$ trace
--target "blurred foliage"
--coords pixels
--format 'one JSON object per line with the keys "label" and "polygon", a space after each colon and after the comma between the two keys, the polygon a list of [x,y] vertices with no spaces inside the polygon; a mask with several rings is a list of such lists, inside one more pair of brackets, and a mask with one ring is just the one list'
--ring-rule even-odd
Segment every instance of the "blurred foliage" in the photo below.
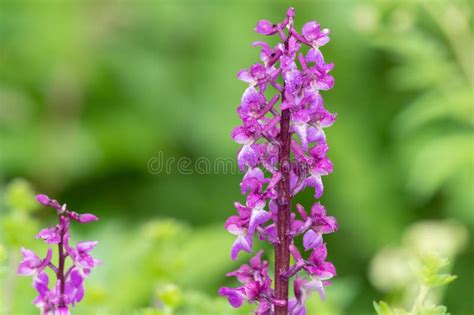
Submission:
{"label": "blurred foliage", "polygon": [[[33,242],[29,237],[30,234],[35,232],[39,228],[38,223],[31,215],[32,211],[38,208],[32,189],[28,183],[22,179],[16,179],[7,186],[5,193],[5,202],[6,208],[11,209],[8,213],[0,217],[0,224],[2,228],[0,232],[0,240],[4,240],[5,244],[10,247],[17,248],[21,246],[27,246]],[[18,231],[22,231],[24,233],[19,233]]]}
{"label": "blurred foliage", "polygon": [[411,94],[405,106],[396,115],[393,126],[398,155],[408,176],[407,186],[409,191],[421,202],[434,198],[438,192],[442,191],[446,200],[446,210],[452,216],[474,225],[474,198],[472,198],[472,168],[474,161],[473,132],[474,121],[473,104],[473,46],[471,6],[465,1],[421,1],[413,2],[381,1],[377,7],[362,7],[359,13],[373,16],[374,24],[362,28],[372,39],[373,45],[390,54],[394,67],[387,73],[392,85],[399,92],[407,91]]}
{"label": "blurred foliage", "polygon": [[[402,243],[397,246],[392,245],[381,250],[373,259],[370,265],[369,278],[373,285],[385,293],[388,300],[394,307],[390,307],[386,302],[373,303],[378,314],[387,315],[408,314],[412,315],[421,314],[445,314],[446,310],[444,306],[432,306],[440,303],[445,291],[436,288],[452,282],[456,277],[446,272],[451,268],[447,261],[454,262],[459,254],[464,251],[468,241],[466,227],[451,221],[420,221],[407,228],[402,238]],[[403,306],[407,307],[413,305],[410,312],[403,310]]]}
{"label": "blurred foliage", "polygon": [[34,237],[39,227],[39,221],[32,216],[32,212],[38,208],[37,203],[35,199],[33,190],[29,183],[23,179],[15,179],[6,187],[0,208],[0,290],[0,314],[8,314],[13,312],[12,301],[15,295],[16,287],[16,272],[20,257],[20,246],[28,247],[34,243]]}
{"label": "blurred foliage", "polygon": [[440,286],[446,285],[455,280],[457,277],[450,274],[443,273],[442,268],[448,265],[448,261],[435,255],[430,256],[423,256],[421,259],[421,265],[418,270],[419,286],[420,286],[418,295],[410,311],[399,308],[392,308],[386,303],[382,301],[378,303],[374,302],[375,309],[378,315],[448,315],[446,307],[441,305],[436,306],[431,303],[429,304],[425,301],[430,289]]}
{"label": "blurred foliage", "polygon": [[[21,245],[42,251],[42,244],[34,238],[39,227],[51,223],[53,214],[35,210],[29,186],[11,180],[23,176],[39,191],[50,194],[78,211],[98,213],[101,223],[89,228],[73,227],[78,239],[100,239],[97,251],[104,264],[89,278],[85,300],[74,313],[80,314],[162,314],[166,312],[179,315],[238,314],[215,292],[226,281],[225,273],[238,266],[228,259],[232,238],[222,227],[224,220],[235,211],[232,205],[239,197],[240,174],[185,175],[173,169],[171,173],[151,174],[147,168],[148,160],[163,152],[165,159],[188,157],[194,162],[199,159],[234,158],[238,146],[230,140],[230,131],[238,122],[235,110],[245,86],[234,77],[238,70],[256,61],[259,53],[250,44],[262,38],[251,30],[258,19],[280,20],[288,1],[228,1],[206,0],[101,1],[6,0],[0,1],[0,147],[1,239],[6,257],[7,273],[0,277],[2,288],[14,267]],[[340,223],[340,231],[327,239],[330,258],[338,268],[338,276],[328,291],[328,301],[311,300],[309,314],[373,314],[371,301],[388,292],[366,280],[372,257],[400,239],[405,226],[417,221],[454,219],[469,228],[445,228],[446,224],[423,225],[421,230],[444,232],[446,249],[465,239],[456,251],[452,272],[460,277],[445,289],[443,302],[453,314],[472,314],[474,247],[468,236],[474,228],[472,65],[472,6],[467,0],[385,1],[294,1],[298,26],[313,18],[332,31],[330,44],[323,48],[327,60],[335,62],[336,87],[324,96],[328,109],[338,112],[338,121],[327,135],[336,172],[325,180],[326,193],[322,201]],[[35,297],[29,280],[14,277],[15,289],[0,297],[0,305],[7,301],[17,315],[37,314],[29,302]],[[395,253],[387,266],[404,266],[403,253],[425,245],[407,231],[401,256]],[[310,190],[297,198],[304,206],[313,202]],[[177,290],[170,301],[165,289]]]}

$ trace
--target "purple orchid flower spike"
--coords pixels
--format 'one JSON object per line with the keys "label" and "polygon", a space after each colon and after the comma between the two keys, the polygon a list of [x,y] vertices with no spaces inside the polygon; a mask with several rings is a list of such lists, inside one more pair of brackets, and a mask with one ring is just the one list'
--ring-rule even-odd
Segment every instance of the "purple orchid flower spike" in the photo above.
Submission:
{"label": "purple orchid flower spike", "polygon": [[[219,291],[220,295],[225,296],[233,307],[240,307],[245,301],[258,304],[254,314],[263,315],[306,315],[305,302],[312,292],[318,292],[322,299],[325,295],[324,287],[330,284],[329,280],[336,275],[334,265],[326,261],[327,249],[323,238],[325,234],[335,232],[338,228],[335,218],[327,215],[326,209],[318,202],[313,205],[309,214],[302,205],[296,205],[296,211],[292,212],[291,200],[299,192],[308,187],[313,187],[315,199],[320,199],[324,192],[323,177],[333,173],[333,166],[327,155],[329,149],[324,129],[334,124],[337,115],[325,109],[322,94],[333,87],[334,79],[330,72],[334,67],[334,63],[327,63],[320,48],[329,42],[330,31],[321,27],[316,21],[307,22],[299,33],[294,26],[294,9],[290,7],[282,23],[273,23],[265,19],[258,22],[255,31],[261,35],[278,37],[282,40],[273,47],[262,41],[255,42],[252,46],[260,49],[260,62],[238,72],[237,78],[248,84],[236,110],[243,123],[232,131],[232,137],[241,147],[237,156],[239,167],[245,174],[240,185],[241,192],[245,197],[245,204],[235,203],[238,214],[230,217],[225,224],[225,228],[237,237],[231,249],[231,257],[234,261],[243,252],[252,253],[255,235],[261,240],[269,242],[275,249],[274,281],[268,275],[269,262],[262,260],[263,252],[259,251],[249,262],[228,275],[236,278],[242,284],[236,288],[222,287]],[[295,245],[294,239],[301,236],[308,258],[304,259]],[[289,300],[289,287],[293,278],[294,297]],[[290,255],[296,263],[290,266]],[[308,47],[304,53],[302,47]]]}
{"label": "purple orchid flower spike", "polygon": [[[84,279],[88,277],[92,269],[101,263],[90,255],[90,251],[96,246],[97,242],[79,242],[76,247],[71,247],[69,243],[70,235],[69,229],[71,220],[81,223],[87,223],[98,220],[97,216],[90,214],[79,214],[73,211],[68,210],[66,204],[61,205],[58,201],[54,200],[43,194],[39,194],[36,198],[42,205],[54,208],[58,216],[59,223],[53,227],[43,229],[37,234],[36,238],[41,238],[49,245],[56,245],[58,249],[58,261],[57,265],[51,261],[53,252],[51,247],[49,247],[45,259],[40,259],[33,251],[22,248],[23,259],[20,263],[17,274],[25,276],[34,276],[33,285],[38,294],[33,303],[39,308],[42,315],[69,315],[71,307],[82,300],[84,295]],[[49,275],[44,270],[50,267],[56,278],[55,284],[50,283]],[[67,264],[68,257],[72,262]],[[66,270],[66,263],[69,267]]]}

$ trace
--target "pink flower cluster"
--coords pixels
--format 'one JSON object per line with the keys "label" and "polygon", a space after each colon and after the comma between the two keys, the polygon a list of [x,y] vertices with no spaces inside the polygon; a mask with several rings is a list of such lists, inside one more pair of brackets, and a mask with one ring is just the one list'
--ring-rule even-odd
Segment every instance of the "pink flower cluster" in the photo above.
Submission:
{"label": "pink flower cluster", "polygon": [[[328,148],[324,128],[331,126],[337,116],[325,109],[321,92],[333,88],[334,80],[330,73],[334,65],[325,61],[319,48],[329,42],[329,30],[321,28],[316,21],[307,22],[299,33],[294,26],[294,10],[290,7],[283,22],[274,24],[266,20],[259,21],[255,29],[257,33],[268,36],[278,35],[282,41],[273,47],[260,40],[252,45],[261,49],[260,57],[261,61],[238,73],[238,78],[249,84],[242,97],[237,112],[243,123],[232,131],[232,138],[241,145],[237,158],[239,167],[245,174],[241,183],[241,191],[246,199],[244,204],[236,202],[237,215],[231,216],[225,224],[225,228],[236,237],[231,252],[231,258],[236,260],[240,251],[251,253],[255,236],[270,243],[275,249],[275,285],[272,289],[272,281],[268,274],[268,262],[261,259],[261,251],[246,264],[228,275],[236,278],[242,285],[236,288],[223,287],[218,291],[222,296],[226,296],[233,307],[239,307],[245,301],[258,304],[256,315],[283,314],[303,315],[306,311],[305,300],[311,292],[317,291],[324,299],[324,288],[336,274],[333,264],[326,261],[327,251],[322,235],[336,231],[338,227],[335,218],[327,215],[325,207],[318,202],[313,205],[309,214],[300,204],[296,205],[297,211],[291,212],[291,198],[306,187],[313,187],[316,200],[323,195],[322,177],[333,172],[333,165],[327,156]],[[294,238],[302,235],[304,250],[311,253],[303,256],[294,244]],[[293,277],[294,298],[288,298],[288,280]],[[295,265],[289,266],[290,255],[294,257]],[[306,271],[307,277],[299,276],[300,271]],[[303,46],[308,46],[306,53],[300,51]],[[268,89],[273,89],[273,95]]]}
{"label": "pink flower cluster", "polygon": [[[57,245],[58,249],[58,264],[52,263],[52,248],[49,246],[46,256],[42,259],[32,251],[28,249],[22,248],[23,259],[18,268],[18,274],[25,276],[33,276],[33,286],[39,294],[33,303],[40,309],[42,315],[70,315],[70,307],[81,301],[84,295],[84,279],[88,277],[92,269],[97,266],[100,262],[89,254],[97,243],[96,241],[80,242],[74,247],[69,245],[70,235],[69,229],[71,220],[81,223],[88,223],[99,219],[91,214],[79,214],[66,208],[66,204],[62,205],[45,195],[38,195],[36,198],[42,205],[51,207],[55,209],[58,216],[59,222],[56,226],[43,229],[38,233],[37,238],[41,238],[49,245]],[[55,283],[51,284],[45,268],[50,268],[56,279]],[[70,267],[66,268],[66,263],[68,258],[71,260]]]}

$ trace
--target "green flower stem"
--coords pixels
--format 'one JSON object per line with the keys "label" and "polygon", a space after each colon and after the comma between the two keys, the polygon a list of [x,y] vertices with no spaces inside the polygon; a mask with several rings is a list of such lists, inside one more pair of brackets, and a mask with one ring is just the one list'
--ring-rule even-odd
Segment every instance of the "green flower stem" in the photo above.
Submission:
{"label": "green flower stem", "polygon": [[423,305],[427,295],[429,291],[429,287],[425,286],[426,285],[421,285],[419,293],[416,299],[412,309],[410,312],[410,315],[417,315],[421,309]]}

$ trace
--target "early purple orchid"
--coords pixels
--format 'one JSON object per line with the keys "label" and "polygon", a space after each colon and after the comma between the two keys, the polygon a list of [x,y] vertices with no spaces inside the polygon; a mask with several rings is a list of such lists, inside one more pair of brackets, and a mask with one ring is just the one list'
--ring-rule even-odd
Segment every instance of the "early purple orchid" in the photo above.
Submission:
{"label": "early purple orchid", "polygon": [[[258,304],[255,315],[306,315],[305,299],[313,292],[318,292],[323,300],[325,295],[324,288],[336,274],[335,265],[326,261],[327,251],[323,238],[324,234],[335,232],[338,228],[335,218],[327,215],[326,210],[319,202],[315,203],[308,214],[302,205],[296,205],[297,213],[291,211],[291,199],[305,187],[313,187],[315,199],[321,198],[324,190],[322,177],[332,173],[333,165],[327,156],[328,148],[324,128],[331,126],[337,115],[326,110],[321,93],[334,87],[334,79],[330,73],[335,64],[326,62],[319,48],[329,42],[329,30],[321,28],[316,21],[307,22],[300,33],[294,27],[294,9],[290,7],[283,22],[274,24],[266,20],[258,21],[255,31],[263,35],[278,35],[282,41],[273,47],[260,40],[252,45],[261,49],[260,62],[238,72],[237,77],[250,85],[243,94],[237,112],[243,123],[232,131],[232,137],[241,147],[237,156],[239,167],[245,174],[240,185],[242,194],[247,197],[245,203],[234,203],[238,213],[227,220],[225,228],[237,237],[231,249],[231,259],[236,260],[240,251],[251,253],[255,234],[261,240],[267,241],[275,248],[275,274],[274,285],[268,274],[268,262],[262,259],[263,251],[259,251],[249,262],[228,275],[236,278],[242,285],[236,288],[222,287],[218,292],[227,298],[233,307],[240,307],[244,301]],[[296,236],[302,236],[304,250],[310,252],[305,259],[293,242]],[[289,299],[289,281],[293,277],[294,298]],[[268,87],[277,91],[273,96],[268,96]],[[309,47],[306,54],[299,51],[305,45]],[[307,277],[299,276],[301,271],[306,271]],[[290,266],[290,255],[296,263]]]}
{"label": "early purple orchid", "polygon": [[[50,247],[45,258],[41,260],[33,251],[22,248],[23,259],[20,263],[17,274],[25,276],[34,276],[33,286],[39,294],[33,302],[40,310],[42,315],[70,315],[70,307],[81,301],[84,295],[84,278],[88,277],[92,269],[101,262],[88,254],[95,246],[97,242],[79,242],[76,247],[71,247],[69,243],[70,235],[69,228],[71,220],[81,223],[87,223],[98,220],[97,216],[90,214],[79,214],[67,209],[66,204],[62,205],[54,199],[51,199],[47,196],[42,194],[35,197],[43,205],[55,208],[60,222],[56,226],[44,229],[39,232],[36,237],[42,239],[49,245],[58,245],[58,264],[51,263],[52,253],[52,248]],[[45,270],[48,266],[56,276],[55,284],[50,286],[49,277]],[[72,265],[66,269],[66,261],[69,256]]]}

